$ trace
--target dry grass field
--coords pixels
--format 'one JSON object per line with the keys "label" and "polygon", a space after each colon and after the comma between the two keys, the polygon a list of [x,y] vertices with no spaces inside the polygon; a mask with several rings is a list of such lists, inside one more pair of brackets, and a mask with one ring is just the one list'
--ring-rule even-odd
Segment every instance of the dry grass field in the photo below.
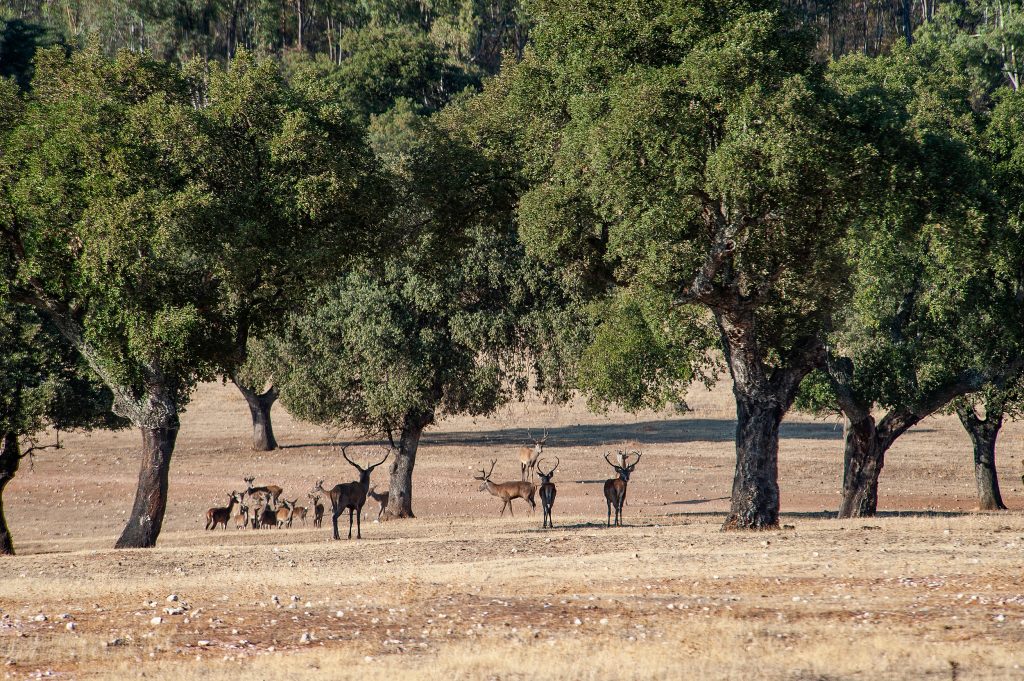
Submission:
{"label": "dry grass field", "polygon": [[[72,435],[61,452],[45,451],[9,487],[6,506],[20,556],[0,561],[0,676],[5,678],[334,679],[361,678],[426,679],[1024,679],[1024,500],[1020,480],[1024,427],[1009,423],[1000,440],[1001,472],[1009,513],[975,514],[969,442],[953,417],[932,418],[903,438],[889,454],[882,480],[880,518],[835,521],[840,481],[841,428],[794,414],[782,430],[780,477],[785,528],[777,532],[745,534],[719,532],[731,482],[733,412],[727,386],[693,394],[690,414],[591,415],[580,405],[558,408],[534,402],[514,406],[492,419],[451,419],[428,433],[417,460],[415,520],[375,524],[368,514],[362,542],[330,541],[330,526],[258,531],[203,531],[205,509],[222,504],[247,474],[285,487],[285,498],[303,497],[319,476],[331,484],[352,479],[354,471],[324,443],[340,435],[293,421],[277,406],[276,432],[284,448],[266,455],[249,452],[247,410],[232,386],[206,385],[185,416],[173,467],[169,509],[158,549],[122,552],[110,548],[130,508],[136,476],[137,433]],[[480,491],[472,476],[486,460],[498,458],[495,480],[519,477],[514,448],[524,440],[526,426],[550,428],[549,452],[560,457],[554,531],[540,530],[541,516],[515,500],[515,518],[497,518],[501,501]],[[627,441],[646,452],[630,484],[624,528],[605,529],[601,482],[611,473],[600,454]],[[373,481],[387,485],[382,468]]]}

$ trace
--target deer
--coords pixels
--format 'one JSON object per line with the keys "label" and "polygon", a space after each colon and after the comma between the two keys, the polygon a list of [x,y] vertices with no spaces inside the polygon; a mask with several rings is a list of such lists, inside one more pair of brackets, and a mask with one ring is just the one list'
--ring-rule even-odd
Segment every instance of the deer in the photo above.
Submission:
{"label": "deer", "polygon": [[241,503],[239,513],[234,517],[235,521],[236,529],[242,529],[248,526],[249,522],[249,507],[243,503]]}
{"label": "deer", "polygon": [[269,499],[265,503],[261,511],[258,515],[258,526],[260,529],[267,528],[274,528],[278,526],[278,516],[277,511],[272,505]]}
{"label": "deer", "polygon": [[348,458],[345,446],[341,448],[342,455],[349,464],[356,468],[359,473],[359,481],[338,484],[328,491],[323,488],[323,479],[319,480],[311,493],[321,493],[325,495],[331,500],[332,510],[333,535],[335,540],[340,540],[338,529],[338,518],[344,510],[349,509],[349,528],[348,539],[351,540],[352,521],[355,514],[357,533],[357,539],[361,539],[361,512],[368,492],[371,473],[375,468],[384,463],[390,455],[390,451],[377,463],[363,468]]}
{"label": "deer", "polygon": [[553,528],[553,523],[551,511],[556,495],[556,485],[550,481],[560,462],[557,456],[555,465],[546,474],[541,467],[541,462],[538,460],[537,469],[537,473],[541,480],[541,484],[539,487],[539,493],[542,505],[542,510],[544,515],[543,528]]}
{"label": "deer", "polygon": [[504,501],[499,517],[503,516],[504,511],[507,506],[511,514],[514,518],[511,505],[513,499],[520,498],[526,501],[531,507],[531,511],[535,510],[535,503],[534,499],[535,487],[532,483],[524,481],[515,481],[500,483],[494,483],[490,479],[497,461],[493,459],[490,471],[485,472],[482,468],[479,475],[473,478],[481,481],[480,491],[486,491]]}
{"label": "deer", "polygon": [[225,530],[230,519],[233,508],[236,503],[240,503],[238,499],[238,493],[234,491],[229,494],[229,505],[226,507],[216,507],[208,509],[206,516],[206,530],[216,529],[217,525],[222,525]]}
{"label": "deer", "polygon": [[245,493],[251,497],[256,494],[263,494],[272,499],[275,506],[278,502],[279,497],[283,491],[282,487],[275,485],[271,485],[254,487],[253,482],[256,476],[252,476],[242,478],[247,484],[247,489]]}
{"label": "deer", "polygon": [[307,495],[311,500],[313,505],[314,517],[313,521],[314,523],[314,527],[318,528],[322,526],[322,521],[324,513],[324,506],[320,503],[321,495],[309,494]]}
{"label": "deer", "polygon": [[548,436],[546,428],[542,438],[534,441],[528,428],[528,436],[534,443],[533,447],[521,447],[519,450],[519,457],[521,465],[521,480],[526,482],[528,474],[531,481],[533,480],[535,467],[542,453],[544,445]]}
{"label": "deer", "polygon": [[376,521],[378,523],[388,503],[389,497],[389,491],[379,492],[375,491],[375,486],[372,486],[368,491],[368,496],[378,502],[380,507]]}
{"label": "deer", "polygon": [[297,498],[293,501],[282,500],[282,508],[278,508],[276,511],[276,526],[278,530],[285,527],[290,528],[291,526],[296,504],[298,500]]}
{"label": "deer", "polygon": [[604,455],[606,461],[618,474],[616,478],[606,480],[604,484],[604,490],[608,511],[607,527],[612,525],[611,512],[613,505],[615,510],[615,526],[621,526],[621,517],[622,507],[625,501],[628,482],[631,474],[642,456],[641,452],[634,452],[636,459],[632,464],[626,464],[629,455],[625,455],[620,459],[623,465],[618,465],[610,460],[607,454]]}
{"label": "deer", "polygon": [[[293,512],[293,517],[301,520],[304,527],[306,524],[306,519],[308,511],[308,507],[303,507],[295,506]],[[293,504],[297,503],[298,499],[292,502]]]}

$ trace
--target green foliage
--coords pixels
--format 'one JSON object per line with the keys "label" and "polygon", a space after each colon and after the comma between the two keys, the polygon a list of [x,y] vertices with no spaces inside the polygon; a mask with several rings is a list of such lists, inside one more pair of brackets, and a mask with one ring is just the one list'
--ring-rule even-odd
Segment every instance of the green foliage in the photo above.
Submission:
{"label": "green foliage", "polygon": [[297,63],[295,81],[314,96],[341,103],[352,110],[360,120],[366,121],[371,115],[384,113],[399,99],[408,99],[422,114],[438,110],[455,94],[467,87],[478,83],[478,78],[464,66],[451,63],[446,55],[425,32],[415,26],[403,25],[385,26],[372,24],[364,27],[350,29],[340,36],[339,47],[346,56],[338,64],[323,56],[314,61]]}
{"label": "green foliage", "polygon": [[120,427],[126,424],[111,413],[112,394],[94,379],[77,353],[51,326],[47,325],[26,306],[8,305],[0,308],[0,433],[12,432],[18,436],[31,436],[47,427],[54,427],[62,430]]}
{"label": "green foliage", "polygon": [[[815,334],[845,298],[846,269],[840,240],[857,208],[858,174],[871,150],[858,145],[856,132],[843,125],[844,104],[809,58],[811,38],[769,3],[606,0],[598,3],[550,0],[533,3],[534,47],[519,64],[505,69],[483,94],[507,113],[501,123],[510,126],[508,149],[528,187],[517,204],[520,232],[529,252],[560,271],[566,288],[598,299],[610,296],[613,302],[594,308],[611,317],[600,321],[595,344],[586,352],[581,380],[600,400],[621,399],[635,407],[673,401],[682,380],[707,374],[707,352],[722,339],[686,305],[689,286],[704,269],[718,239],[728,238],[736,246],[709,285],[754,309],[762,360],[776,368],[809,335]],[[653,333],[657,314],[671,326]]]}
{"label": "green foliage", "polygon": [[[977,56],[959,49],[955,40],[937,40],[927,32],[912,48],[898,48],[890,55],[873,59],[851,56],[832,65],[832,81],[851,98],[853,122],[867,132],[878,152],[871,203],[865,207],[865,219],[846,241],[847,259],[852,269],[852,300],[836,323],[830,340],[835,353],[851,359],[844,380],[856,400],[866,408],[916,409],[968,371],[991,372],[1009,364],[1019,353],[1020,342],[1021,238],[1009,215],[1018,210],[1012,195],[1020,189],[1020,180],[1004,174],[997,156],[1011,157],[1019,143],[1001,135],[999,105],[1015,94],[984,91],[988,85],[963,67]],[[834,397],[817,376],[807,378],[799,406],[820,413],[835,409]]]}
{"label": "green foliage", "polygon": [[10,153],[3,157],[9,219],[8,243],[19,253],[14,288],[66,305],[91,365],[110,385],[125,387],[125,400],[138,402],[155,389],[180,408],[193,386],[218,370],[233,371],[243,360],[247,337],[269,327],[343,257],[360,255],[388,234],[372,227],[387,204],[385,186],[361,131],[334,110],[316,105],[288,87],[274,63],[242,55],[225,69],[187,71],[124,52],[111,61],[92,48],[66,57],[56,50],[43,53],[24,120],[11,135]]}
{"label": "green foliage", "polygon": [[357,427],[375,435],[414,425],[422,427],[451,414],[485,414],[525,390],[529,360],[540,382],[555,390],[560,383],[545,372],[556,340],[544,335],[552,318],[545,311],[545,273],[536,263],[526,259],[511,222],[514,194],[499,165],[467,145],[458,122],[451,118],[442,125],[414,114],[413,105],[402,101],[395,109],[374,119],[370,135],[377,156],[393,178],[395,199],[388,223],[396,236],[390,256],[347,271],[320,289],[302,311],[290,316],[285,332],[267,340],[254,360],[272,367],[285,404],[295,415],[318,422]]}
{"label": "green foliage", "polygon": [[28,89],[33,73],[32,62],[38,49],[60,44],[60,38],[45,27],[18,19],[0,21],[0,78],[12,78],[22,90]]}
{"label": "green foliage", "polygon": [[709,385],[722,367],[705,350],[711,342],[715,332],[706,315],[691,307],[674,307],[666,296],[653,292],[639,295],[626,289],[619,296],[595,304],[594,315],[597,321],[592,341],[582,354],[579,370],[579,388],[589,396],[591,407],[600,410],[615,402],[630,411],[664,408],[667,404],[685,410],[685,394],[695,378]]}

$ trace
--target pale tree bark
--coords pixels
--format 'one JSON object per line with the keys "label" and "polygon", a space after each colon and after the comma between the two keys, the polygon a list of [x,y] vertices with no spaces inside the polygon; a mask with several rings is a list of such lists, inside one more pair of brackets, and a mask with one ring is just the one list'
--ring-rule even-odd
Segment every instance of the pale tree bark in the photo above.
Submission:
{"label": "pale tree bark", "polygon": [[274,435],[271,416],[271,410],[280,395],[278,390],[274,385],[262,393],[258,393],[238,380],[232,379],[245,399],[251,415],[253,427],[253,451],[275,451],[279,446]]}
{"label": "pale tree bark", "polygon": [[983,420],[972,405],[960,405],[957,409],[957,413],[972,442],[974,455],[974,466],[979,510],[1006,510],[1007,508],[1002,499],[998,481],[995,450],[997,438],[1002,425],[1004,416],[1001,408],[989,410],[986,404],[986,416]]}
{"label": "pale tree bark", "polygon": [[390,468],[390,481],[388,502],[381,519],[386,520],[415,517],[412,506],[413,494],[413,472],[420,439],[424,428],[433,422],[433,415],[416,416],[410,415],[404,419],[399,442],[393,448],[394,456]]}
{"label": "pale tree bark", "polygon": [[101,359],[100,355],[85,338],[85,334],[68,306],[46,294],[43,287],[33,282],[31,291],[15,293],[19,302],[29,304],[48,317],[71,345],[75,347],[96,374],[114,394],[113,411],[140,429],[142,436],[141,466],[135,500],[130,517],[114,548],[146,548],[154,546],[160,532],[166,507],[169,469],[179,426],[177,405],[168,391],[173,379],[165,375],[156,362],[141,367],[146,387],[141,397],[136,395],[133,387],[119,382]]}

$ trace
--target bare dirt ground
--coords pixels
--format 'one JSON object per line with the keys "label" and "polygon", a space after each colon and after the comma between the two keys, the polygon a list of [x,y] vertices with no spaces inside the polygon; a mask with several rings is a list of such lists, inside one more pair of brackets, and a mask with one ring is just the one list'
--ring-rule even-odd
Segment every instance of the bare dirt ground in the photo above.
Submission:
{"label": "bare dirt ground", "polygon": [[[515,405],[494,418],[448,420],[425,436],[416,467],[414,520],[375,524],[368,513],[361,542],[330,541],[329,517],[322,528],[204,532],[205,510],[244,485],[243,474],[285,487],[284,497],[301,499],[320,476],[330,485],[352,479],[354,472],[326,443],[356,438],[295,422],[276,406],[276,433],[284,448],[268,454],[251,453],[245,404],[231,386],[203,385],[183,421],[172,472],[170,505],[158,549],[122,552],[110,549],[130,508],[137,473],[136,432],[66,436],[66,450],[45,452],[9,486],[5,504],[20,556],[0,561],[0,676],[7,678],[169,678],[636,679],[953,679],[1024,678],[1024,499],[1020,477],[1024,425],[1008,424],[999,442],[1006,513],[975,513],[970,443],[954,417],[932,418],[900,440],[888,457],[882,478],[880,518],[835,521],[840,481],[841,427],[792,414],[782,430],[780,475],[784,528],[776,533],[720,533],[733,473],[733,413],[728,386],[693,393],[690,414],[592,415],[581,404],[558,408],[536,402]],[[549,453],[560,457],[554,531],[540,530],[541,516],[515,500],[515,518],[497,518],[501,501],[478,490],[473,471],[497,457],[495,479],[516,479],[519,470],[514,448],[524,443],[526,426],[549,429]],[[605,529],[601,482],[612,473],[600,456],[627,443],[646,452],[631,481],[624,528]],[[373,481],[387,486],[382,468]]]}

